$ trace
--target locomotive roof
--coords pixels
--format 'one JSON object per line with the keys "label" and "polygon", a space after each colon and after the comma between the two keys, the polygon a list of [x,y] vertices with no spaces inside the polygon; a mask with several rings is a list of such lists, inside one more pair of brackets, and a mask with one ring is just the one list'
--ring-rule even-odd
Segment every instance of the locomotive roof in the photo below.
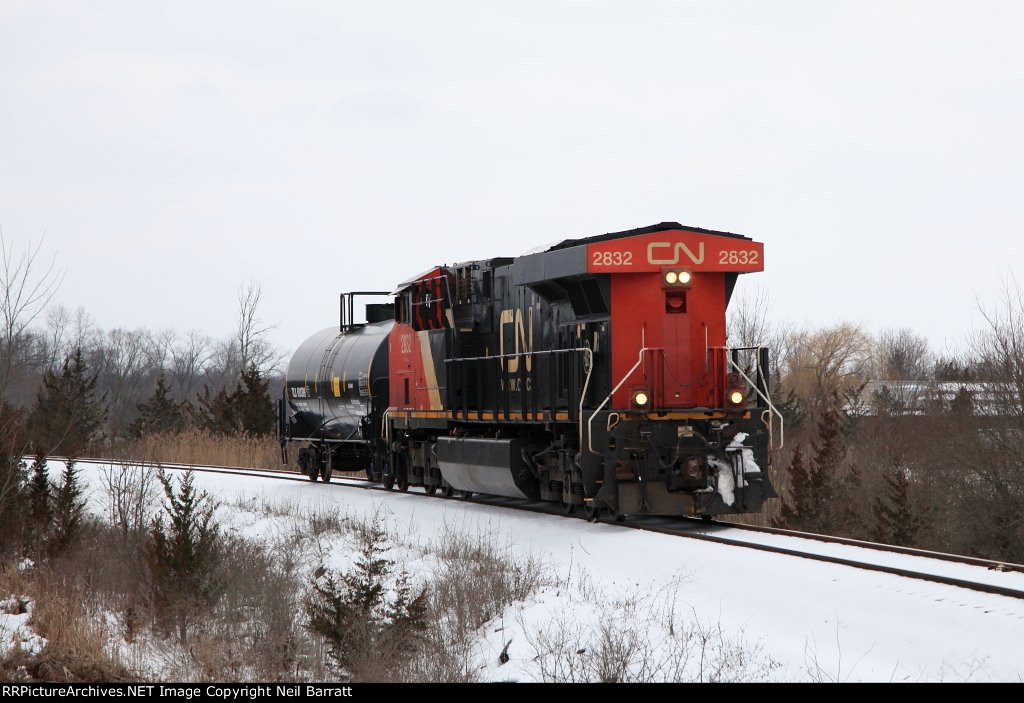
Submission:
{"label": "locomotive roof", "polygon": [[[696,227],[685,226],[677,222],[662,222],[657,224],[644,227],[581,238],[563,240],[549,247],[532,250],[525,255],[557,251],[592,243],[631,237],[663,231],[680,230],[749,241],[753,238],[739,234]],[[397,285],[394,293],[396,294],[416,281],[425,279],[429,276],[439,275],[442,270],[448,268],[448,264],[434,267]],[[514,262],[515,257],[500,257],[483,260],[493,268]],[[450,265],[454,267],[478,263],[477,261],[468,261]]]}
{"label": "locomotive roof", "polygon": [[591,243],[630,237],[662,231],[675,230],[684,230],[694,232],[745,240],[751,240],[751,238],[743,235],[733,233],[686,226],[676,222],[663,222],[658,224],[629,230],[575,239],[566,239],[550,247],[545,251],[554,251]]}

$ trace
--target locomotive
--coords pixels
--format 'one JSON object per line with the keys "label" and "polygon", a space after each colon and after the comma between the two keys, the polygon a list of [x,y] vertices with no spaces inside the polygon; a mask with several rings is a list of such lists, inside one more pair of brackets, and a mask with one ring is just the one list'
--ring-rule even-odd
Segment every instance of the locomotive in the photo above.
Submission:
{"label": "locomotive", "polygon": [[[289,447],[298,447],[297,465],[312,480],[330,481],[333,471],[365,471],[369,480],[404,491],[420,485],[427,494],[468,497],[475,493],[557,502],[565,512],[624,519],[628,515],[700,516],[761,511],[764,500],[775,495],[769,478],[770,461],[782,443],[782,417],[770,400],[767,349],[758,347],[726,348],[726,309],[740,274],[763,271],[763,244],[741,235],[668,223],[563,242],[523,255],[436,266],[386,292],[362,291],[341,294],[340,324],[306,339],[291,358],[279,410],[279,432],[285,464]],[[354,322],[356,298],[385,295],[388,302],[366,304],[365,322]]]}

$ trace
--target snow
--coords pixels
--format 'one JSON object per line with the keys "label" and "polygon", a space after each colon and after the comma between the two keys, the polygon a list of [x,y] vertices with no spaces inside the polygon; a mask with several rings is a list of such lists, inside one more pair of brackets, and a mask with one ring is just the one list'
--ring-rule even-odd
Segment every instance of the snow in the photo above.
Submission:
{"label": "snow", "polygon": [[834,543],[813,539],[771,534],[726,527],[707,529],[712,534],[748,543],[779,547],[810,554],[830,556],[855,561],[911,570],[919,573],[958,579],[978,583],[1009,588],[1024,592],[1024,573],[1016,571],[1004,571],[937,559],[876,550],[868,548]]}
{"label": "snow", "polygon": [[[391,557],[407,563],[414,577],[424,577],[438,567],[426,548],[453,530],[492,537],[523,558],[537,558],[550,569],[553,585],[510,607],[481,628],[477,650],[481,675],[491,680],[542,680],[553,668],[578,665],[543,655],[551,640],[588,642],[595,633],[638,631],[641,661],[656,661],[673,652],[692,634],[727,652],[746,646],[763,665],[747,672],[745,658],[725,656],[721,678],[732,681],[765,675],[774,680],[894,681],[947,680],[1018,680],[1024,673],[1024,600],[870,571],[610,525],[408,493],[371,491],[352,485],[277,480],[251,476],[196,473],[196,485],[226,501],[254,501],[328,515],[377,516],[404,539]],[[720,527],[720,535],[760,542],[787,540],[787,546],[806,542],[807,550],[859,554],[863,557],[957,573],[961,578],[1019,584],[1022,574],[994,572],[978,567]],[[283,527],[273,515],[225,508],[220,515],[234,530],[257,539]],[[345,557],[333,550],[329,567],[343,566]],[[677,617],[688,636],[665,624]],[[499,655],[508,643],[508,663],[501,664]]]}
{"label": "snow", "polygon": [[715,470],[716,478],[716,489],[723,501],[728,506],[732,506],[735,501],[735,494],[736,482],[732,466],[730,462],[721,460],[712,455],[708,455],[708,462]]}
{"label": "snow", "polygon": [[747,473],[760,473],[760,468],[754,458],[752,449],[743,447],[743,441],[747,438],[748,434],[740,432],[736,434],[726,449],[727,454],[741,453],[742,460],[739,464],[740,471],[735,473],[732,462],[722,460],[713,455],[707,457],[708,462],[715,470],[716,478],[716,489],[726,506],[732,506],[735,501],[735,490],[737,486],[745,486]]}
{"label": "snow", "polygon": [[12,649],[19,649],[28,654],[36,654],[42,651],[47,644],[47,640],[34,633],[28,623],[31,618],[34,607],[34,603],[30,600],[17,596],[10,596],[0,600],[0,656],[7,655]]}

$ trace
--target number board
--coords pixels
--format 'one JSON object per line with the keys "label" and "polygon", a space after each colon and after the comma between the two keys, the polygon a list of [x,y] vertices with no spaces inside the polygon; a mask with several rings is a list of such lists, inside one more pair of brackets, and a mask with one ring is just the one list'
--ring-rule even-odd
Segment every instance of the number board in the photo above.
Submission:
{"label": "number board", "polygon": [[656,233],[594,243],[587,246],[587,272],[648,272],[674,268],[708,272],[755,272],[764,270],[763,255],[763,244],[749,240],[694,233],[678,230],[670,230]]}

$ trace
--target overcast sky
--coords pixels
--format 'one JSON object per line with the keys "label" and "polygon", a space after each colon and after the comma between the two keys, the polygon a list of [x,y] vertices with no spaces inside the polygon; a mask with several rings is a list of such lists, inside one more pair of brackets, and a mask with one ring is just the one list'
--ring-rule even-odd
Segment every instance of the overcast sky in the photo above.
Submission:
{"label": "overcast sky", "polygon": [[666,221],[742,233],[765,243],[766,273],[744,277],[742,286],[762,285],[770,294],[776,318],[797,323],[864,322],[870,329],[910,325],[942,349],[976,324],[975,297],[995,303],[1000,282],[1023,256],[1024,2],[780,2],[411,1],[407,2],[59,2],[0,0],[0,222],[7,240],[20,247],[46,233],[45,247],[68,272],[58,298],[67,307],[83,306],[104,327],[196,328],[221,337],[234,325],[237,286],[248,277],[265,287],[264,319],[279,324],[273,341],[287,351],[313,332],[336,322],[339,291],[386,288],[437,263],[517,254],[543,243]]}

